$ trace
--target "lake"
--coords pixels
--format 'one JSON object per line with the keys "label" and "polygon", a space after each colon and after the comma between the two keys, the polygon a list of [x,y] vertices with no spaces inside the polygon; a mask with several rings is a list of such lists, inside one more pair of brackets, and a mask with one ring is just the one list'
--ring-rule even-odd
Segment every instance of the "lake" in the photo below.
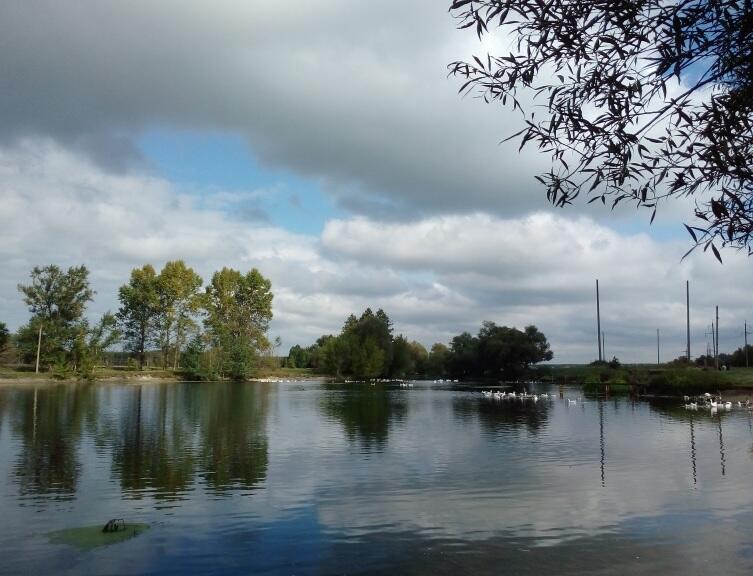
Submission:
{"label": "lake", "polygon": [[[168,383],[25,386],[0,388],[0,573],[5,574],[668,574],[750,574],[753,569],[753,427],[748,410],[687,412],[677,400],[646,402],[623,397],[583,397],[578,389],[549,389],[554,398],[536,401],[503,401],[484,398],[479,387],[418,382],[411,389],[394,385],[334,384],[313,381],[284,383]],[[113,517],[151,525],[149,531],[120,543],[88,550],[49,540],[51,531],[106,522]]]}

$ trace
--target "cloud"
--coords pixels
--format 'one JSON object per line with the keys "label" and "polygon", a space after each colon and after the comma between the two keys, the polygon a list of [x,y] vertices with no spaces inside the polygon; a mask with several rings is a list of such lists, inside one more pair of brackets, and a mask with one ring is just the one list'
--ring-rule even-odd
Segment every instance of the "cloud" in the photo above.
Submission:
{"label": "cloud", "polygon": [[208,280],[213,272],[226,265],[244,270],[255,266],[272,280],[275,295],[272,334],[283,336],[285,350],[294,343],[307,344],[322,334],[338,332],[347,316],[369,307],[385,309],[395,323],[395,330],[424,343],[444,342],[464,330],[476,333],[483,319],[520,327],[534,323],[550,338],[557,361],[587,361],[595,357],[594,279],[602,281],[602,327],[606,333],[607,353],[628,361],[653,360],[656,327],[662,329],[666,359],[679,355],[684,347],[684,282],[690,278],[692,294],[693,352],[705,350],[704,333],[712,318],[714,304],[720,304],[721,344],[723,351],[740,346],[743,319],[753,318],[749,297],[751,269],[744,254],[728,253],[724,267],[701,253],[682,261],[683,241],[658,241],[645,234],[620,233],[588,218],[536,213],[521,219],[503,218],[485,213],[428,217],[412,222],[385,223],[360,216],[329,221],[320,236],[295,234],[264,222],[247,223],[228,212],[227,205],[251,206],[265,198],[264,191],[216,191],[214,196],[200,198],[167,181],[140,172],[115,173],[49,140],[28,140],[19,146],[0,148],[0,259],[4,272],[0,280],[0,317],[14,329],[28,318],[15,286],[25,281],[32,266],[53,263],[66,266],[83,263],[90,268],[97,297],[91,309],[93,316],[117,307],[117,287],[126,282],[131,269],[149,262],[160,268],[169,259],[183,259]]}
{"label": "cloud", "polygon": [[52,137],[69,149],[84,151],[109,170],[127,171],[138,165],[138,152],[132,143],[139,133],[153,126],[233,131],[244,135],[261,161],[319,181],[344,206],[356,212],[404,217],[470,209],[512,214],[547,207],[542,191],[535,186],[532,175],[547,162],[534,152],[520,157],[514,144],[499,146],[499,141],[519,124],[519,117],[457,94],[458,82],[447,78],[446,64],[476,48],[472,36],[457,31],[445,5],[426,0],[406,4],[395,0],[368,4],[334,0],[299,3],[293,12],[285,3],[217,1],[213,2],[95,2],[83,0],[64,4],[50,0],[32,3],[12,0],[0,6],[0,35],[4,40],[0,58],[6,89],[0,91],[0,138],[7,143],[31,136]]}

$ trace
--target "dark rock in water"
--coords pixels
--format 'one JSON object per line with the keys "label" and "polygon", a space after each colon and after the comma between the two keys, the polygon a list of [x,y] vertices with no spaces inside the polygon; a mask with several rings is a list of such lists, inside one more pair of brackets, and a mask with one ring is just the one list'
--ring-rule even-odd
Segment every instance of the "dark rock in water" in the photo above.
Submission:
{"label": "dark rock in water", "polygon": [[103,533],[109,533],[121,531],[125,531],[125,523],[123,519],[110,519],[105,525],[102,530]]}

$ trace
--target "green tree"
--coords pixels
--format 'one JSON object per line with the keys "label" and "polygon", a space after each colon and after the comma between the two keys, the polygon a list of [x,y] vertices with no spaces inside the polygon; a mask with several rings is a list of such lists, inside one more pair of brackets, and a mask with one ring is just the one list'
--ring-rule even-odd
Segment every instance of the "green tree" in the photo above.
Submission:
{"label": "green tree", "polygon": [[108,311],[96,325],[90,326],[88,320],[84,320],[80,325],[74,341],[73,354],[73,369],[82,378],[88,380],[93,379],[95,366],[101,362],[104,352],[119,342],[121,337],[116,317]]}
{"label": "green tree", "polygon": [[5,323],[0,322],[0,354],[4,352],[8,347],[10,340],[10,334],[8,329]]}
{"label": "green tree", "polygon": [[729,361],[729,366],[740,367],[745,367],[753,364],[753,346],[748,345],[746,350],[745,346],[737,348],[731,355]]}
{"label": "green tree", "polygon": [[479,371],[478,358],[478,348],[479,344],[478,339],[467,332],[463,333],[453,338],[450,345],[450,353],[447,358],[446,365],[448,370],[453,376],[465,378],[477,376]]}
{"label": "green tree", "polygon": [[24,296],[24,300],[32,315],[28,324],[20,329],[18,342],[25,360],[28,361],[35,357],[40,328],[42,332],[40,351],[40,365],[50,368],[54,366],[66,366],[70,361],[75,339],[80,331],[87,303],[93,299],[94,291],[89,287],[88,272],[86,266],[70,267],[66,272],[54,264],[42,267],[34,267],[31,273],[31,284],[17,286]]}
{"label": "green tree", "polygon": [[535,326],[528,326],[523,331],[505,326],[498,326],[493,322],[485,321],[476,337],[466,332],[453,338],[447,361],[447,365],[451,374],[458,377],[479,377],[512,379],[520,377],[530,366],[539,362],[551,360],[553,356],[546,338]]}
{"label": "green tree", "polygon": [[119,292],[120,307],[117,316],[127,349],[138,356],[139,366],[143,370],[148,346],[158,340],[160,301],[159,280],[153,267],[149,263],[141,268],[132,269],[129,283],[120,287]]}
{"label": "green tree", "polygon": [[390,377],[397,378],[403,378],[415,372],[415,364],[412,352],[411,345],[404,336],[400,335],[394,339],[392,350],[392,360],[390,368]]}
{"label": "green tree", "polygon": [[553,356],[545,336],[534,326],[528,326],[522,331],[515,328],[501,327],[492,322],[484,322],[478,336],[478,367],[477,372],[485,376],[502,376],[508,378],[519,377],[530,365],[547,360],[551,360]]}
{"label": "green tree", "polygon": [[409,349],[413,365],[413,372],[417,375],[425,375],[427,371],[427,366],[429,354],[424,346],[420,343],[416,341],[409,342]]}
{"label": "green tree", "polygon": [[448,347],[441,343],[435,343],[432,346],[428,356],[427,362],[426,375],[435,378],[446,376],[448,370],[448,365],[450,357],[450,351]]}
{"label": "green tree", "polygon": [[385,353],[384,349],[380,347],[378,340],[372,336],[368,336],[351,349],[352,353],[351,360],[351,374],[357,378],[368,380],[373,379],[384,374],[385,366]]}
{"label": "green tree", "polygon": [[320,358],[320,368],[327,374],[329,374],[339,379],[350,373],[352,341],[353,337],[347,334],[343,334],[336,337],[331,337],[325,341],[321,347]]}
{"label": "green tree", "polygon": [[521,112],[526,126],[516,135],[522,146],[529,142],[552,156],[553,165],[549,172],[536,178],[546,187],[549,201],[562,207],[584,193],[613,207],[624,200],[655,212],[658,204],[672,198],[695,197],[698,227],[687,227],[697,246],[709,247],[721,259],[713,242],[753,251],[753,130],[753,3],[736,0],[702,0],[625,2],[621,0],[453,0],[450,5],[462,28],[473,28],[480,38],[498,29],[504,46],[517,47],[507,54],[483,55],[450,64],[450,71],[464,80],[461,91],[479,91],[486,101],[493,101]]}
{"label": "green tree", "polygon": [[253,369],[259,353],[271,347],[266,335],[272,316],[272,301],[271,282],[263,276],[256,268],[245,274],[229,268],[224,268],[214,274],[210,283],[206,288],[203,304],[206,313],[205,324],[214,344],[220,355],[218,374],[240,380],[247,378]]}
{"label": "green tree", "polygon": [[202,377],[206,375],[206,367],[203,360],[205,349],[205,343],[202,333],[195,333],[188,342],[185,348],[181,353],[180,360],[180,367],[192,378],[198,378],[203,379]]}
{"label": "green tree", "polygon": [[299,345],[294,345],[290,350],[287,359],[287,366],[291,368],[307,368],[311,367],[311,363],[312,353],[315,346],[312,346],[308,348],[303,348]]}
{"label": "green tree", "polygon": [[177,368],[179,355],[188,333],[196,328],[195,316],[198,311],[201,299],[199,291],[203,283],[203,279],[181,260],[166,263],[157,278],[157,284],[159,303],[158,324],[159,342],[163,357],[163,366],[168,367],[170,353],[173,357],[172,362],[173,368]]}

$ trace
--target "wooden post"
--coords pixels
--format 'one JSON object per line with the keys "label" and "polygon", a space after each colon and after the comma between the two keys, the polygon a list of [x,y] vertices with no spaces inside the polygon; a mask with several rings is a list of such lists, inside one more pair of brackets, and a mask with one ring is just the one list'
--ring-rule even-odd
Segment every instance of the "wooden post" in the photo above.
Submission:
{"label": "wooden post", "polygon": [[40,352],[41,347],[42,329],[42,325],[40,324],[38,336],[38,344],[37,349],[36,360],[35,373],[39,374]]}
{"label": "wooden post", "polygon": [[596,283],[596,292],[597,314],[597,337],[598,355],[598,359],[600,362],[603,360],[602,351],[602,346],[601,342],[602,338],[600,322],[600,312],[599,289],[599,282],[597,278]]}

